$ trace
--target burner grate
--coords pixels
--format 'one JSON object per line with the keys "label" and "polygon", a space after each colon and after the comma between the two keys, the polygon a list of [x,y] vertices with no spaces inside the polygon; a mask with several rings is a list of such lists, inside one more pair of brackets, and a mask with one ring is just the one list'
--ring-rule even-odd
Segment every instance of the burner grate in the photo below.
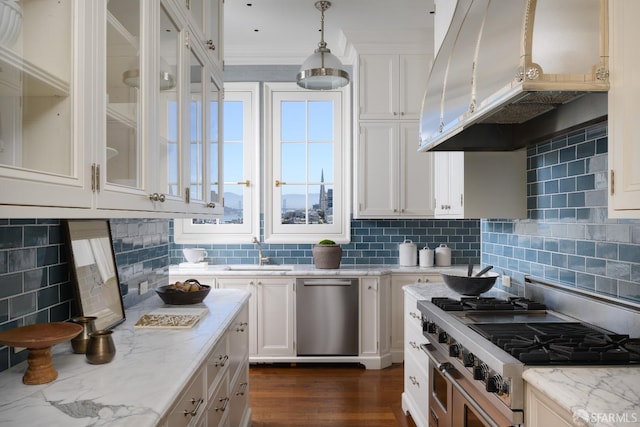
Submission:
{"label": "burner grate", "polygon": [[531,323],[495,324],[473,324],[468,326],[472,329],[524,363],[531,364],[617,364],[640,363],[640,339],[630,339],[628,335],[608,333],[580,323]]}

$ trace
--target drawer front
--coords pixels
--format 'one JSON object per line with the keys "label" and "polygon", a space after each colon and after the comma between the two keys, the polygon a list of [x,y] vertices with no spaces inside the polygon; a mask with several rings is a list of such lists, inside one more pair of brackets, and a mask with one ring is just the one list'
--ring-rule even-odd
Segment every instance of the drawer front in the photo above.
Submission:
{"label": "drawer front", "polygon": [[245,363],[242,367],[236,382],[231,391],[231,398],[229,416],[229,424],[232,426],[240,426],[244,415],[248,407],[249,397],[249,384],[248,363]]}
{"label": "drawer front", "polygon": [[249,336],[248,313],[248,309],[246,305],[236,317],[228,331],[229,337],[229,365],[230,381],[234,381],[235,376],[240,366],[248,356],[249,352]]}
{"label": "drawer front", "polygon": [[223,426],[228,417],[225,417],[229,410],[230,398],[228,390],[228,376],[226,373],[222,378],[210,401],[207,411],[207,427],[214,427]]}
{"label": "drawer front", "polygon": [[420,363],[424,363],[425,371],[428,362],[428,358],[426,354],[420,347],[420,345],[428,343],[428,339],[422,335],[422,330],[414,327],[407,327],[405,330],[405,354],[408,353],[412,354]]}
{"label": "drawer front", "polygon": [[405,294],[405,318],[404,316],[405,325],[410,324],[422,329],[422,316],[420,312],[417,307],[417,300],[410,296]]}
{"label": "drawer front", "polygon": [[211,396],[215,390],[220,380],[226,371],[229,364],[228,337],[229,332],[228,331],[210,353],[207,362],[207,382],[208,396]]}
{"label": "drawer front", "polygon": [[206,406],[206,397],[204,383],[204,373],[201,369],[189,385],[184,393],[177,400],[177,402],[171,411],[168,418],[167,427],[179,427],[192,426],[196,425],[198,419]]}
{"label": "drawer front", "polygon": [[418,418],[421,422],[416,422],[417,425],[426,425],[426,412],[428,409],[428,379],[426,367],[419,366],[424,362],[416,360],[413,354],[405,354],[404,377],[404,389],[413,401],[419,413],[417,414],[411,414],[413,418]]}

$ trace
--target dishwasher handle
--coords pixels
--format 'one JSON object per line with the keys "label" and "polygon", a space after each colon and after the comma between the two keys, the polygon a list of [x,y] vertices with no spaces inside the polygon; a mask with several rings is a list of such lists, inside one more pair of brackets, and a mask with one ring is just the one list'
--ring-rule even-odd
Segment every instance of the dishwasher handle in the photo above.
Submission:
{"label": "dishwasher handle", "polygon": [[304,286],[349,286],[353,285],[357,283],[357,279],[302,279],[300,283]]}

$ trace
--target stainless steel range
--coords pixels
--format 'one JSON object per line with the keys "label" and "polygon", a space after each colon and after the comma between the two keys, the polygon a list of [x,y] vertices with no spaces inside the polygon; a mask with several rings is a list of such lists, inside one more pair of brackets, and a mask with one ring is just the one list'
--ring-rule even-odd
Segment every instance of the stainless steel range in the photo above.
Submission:
{"label": "stainless steel range", "polygon": [[430,301],[419,301],[418,306],[423,318],[423,334],[430,342],[422,347],[429,357],[430,393],[429,411],[430,427],[488,426],[512,426],[524,423],[524,384],[522,373],[529,366],[552,365],[617,365],[640,364],[640,338],[636,334],[640,334],[640,307],[547,283],[526,278],[524,298],[486,298],[482,297],[434,298]]}

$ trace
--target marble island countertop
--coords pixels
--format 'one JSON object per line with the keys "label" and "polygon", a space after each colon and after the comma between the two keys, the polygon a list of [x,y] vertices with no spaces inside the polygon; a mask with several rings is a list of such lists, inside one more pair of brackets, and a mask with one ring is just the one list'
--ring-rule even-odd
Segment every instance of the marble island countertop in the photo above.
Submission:
{"label": "marble island countertop", "polygon": [[[525,369],[523,375],[524,380],[558,404],[571,416],[575,426],[604,427],[621,427],[640,426],[640,366],[603,366],[559,367],[530,367]],[[404,285],[405,291],[419,300],[429,300],[433,297],[455,297],[460,296],[441,283]],[[509,295],[499,290],[493,290],[484,295],[501,296]]]}
{"label": "marble island countertop", "polygon": [[529,368],[524,371],[523,376],[526,382],[546,395],[569,413],[575,426],[606,427],[627,427],[640,425],[640,367],[584,366],[586,367],[539,367]]}
{"label": "marble island countertop", "polygon": [[355,276],[380,275],[389,273],[400,274],[437,274],[441,272],[466,270],[467,265],[454,265],[447,267],[436,266],[432,267],[389,265],[342,265],[337,269],[318,269],[312,264],[295,264],[279,265],[269,264],[261,266],[254,264],[192,264],[182,263],[178,265],[171,265],[169,269],[170,274],[177,275],[187,275],[234,276],[263,276],[267,275],[274,276]]}
{"label": "marble island countertop", "polygon": [[140,329],[133,326],[141,316],[164,305],[156,295],[126,310],[127,320],[114,328],[113,337],[116,348],[115,358],[109,364],[93,365],[88,363],[83,354],[73,354],[69,342],[52,347],[53,364],[59,375],[53,382],[41,385],[23,385],[22,379],[26,366],[26,361],[0,373],[0,426],[112,426],[156,426],[170,409],[173,402],[207,356],[208,351],[215,345],[249,296],[247,291],[215,289],[211,291],[203,303],[194,306],[206,307],[210,311],[191,329]]}

